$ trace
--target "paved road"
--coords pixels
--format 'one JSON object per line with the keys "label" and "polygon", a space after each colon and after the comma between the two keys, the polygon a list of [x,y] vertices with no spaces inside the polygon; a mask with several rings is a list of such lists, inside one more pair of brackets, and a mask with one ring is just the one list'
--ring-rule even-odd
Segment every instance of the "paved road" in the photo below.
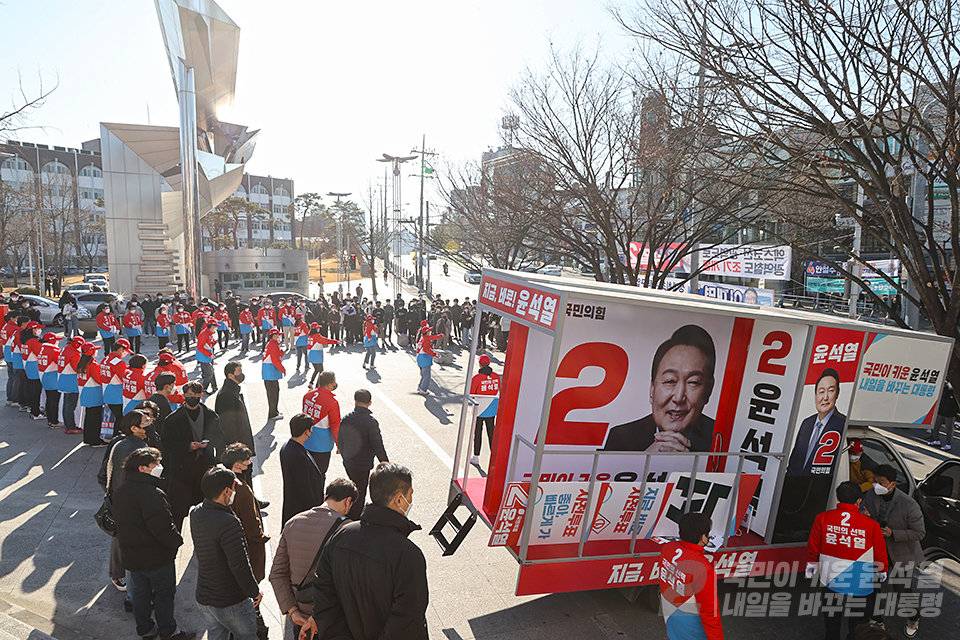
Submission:
{"label": "paved road", "polygon": [[[0,609],[62,640],[133,637],[133,618],[122,610],[122,596],[107,581],[107,540],[91,519],[101,500],[95,478],[103,450],[80,446],[80,437],[64,434],[0,405],[0,600]],[[567,640],[606,638],[666,638],[663,625],[657,614],[613,591],[514,597],[517,565],[505,550],[486,547],[488,531],[479,524],[455,556],[443,558],[439,548],[423,531],[411,535],[426,553],[431,595],[428,617],[431,639],[468,639],[563,638]],[[354,390],[364,387],[374,391],[373,413],[379,418],[390,459],[406,464],[415,472],[415,498],[411,517],[429,530],[445,506],[464,381],[465,352],[460,352],[454,365],[435,368],[433,394],[427,398],[414,394],[418,373],[411,352],[388,347],[378,358],[376,371],[364,371],[360,348],[338,349],[328,355],[326,365],[338,374],[338,397],[345,412],[349,409]],[[282,493],[278,449],[288,437],[287,424],[268,423],[258,356],[245,361],[246,393],[256,435],[258,472],[255,477],[259,493],[273,503],[265,520],[269,534],[277,535]],[[806,639],[823,633],[820,619],[797,615],[795,605],[789,619],[728,616],[724,621],[730,638]],[[945,564],[943,615],[924,622],[924,636],[953,637],[960,618],[960,566]],[[203,622],[193,599],[196,569],[187,530],[187,542],[177,558],[181,580],[177,598],[177,618],[184,628],[200,630]],[[289,374],[282,384],[281,409],[288,418],[298,410],[307,381],[303,375],[293,375],[294,362],[287,356]],[[916,434],[896,433],[911,464],[930,468],[941,455],[917,444]],[[263,608],[274,639],[282,638],[283,624],[267,581]],[[451,271],[450,283],[440,280],[436,288],[445,297],[458,297],[460,282]],[[744,590],[732,584],[721,589],[721,598],[734,598]],[[218,372],[228,359],[238,357],[235,347],[217,358]],[[797,602],[809,587],[783,588]],[[331,464],[330,478],[343,473],[337,458]],[[156,340],[146,339],[146,354],[155,353]],[[503,354],[494,353],[494,367],[500,367]]]}

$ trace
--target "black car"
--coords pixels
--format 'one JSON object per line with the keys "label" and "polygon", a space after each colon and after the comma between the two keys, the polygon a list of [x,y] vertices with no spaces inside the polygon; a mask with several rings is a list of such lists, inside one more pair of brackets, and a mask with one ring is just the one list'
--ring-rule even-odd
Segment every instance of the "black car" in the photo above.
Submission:
{"label": "black car", "polygon": [[925,519],[926,536],[921,542],[928,560],[944,558],[960,559],[960,460],[946,460],[935,468],[917,487],[914,497],[920,506]]}

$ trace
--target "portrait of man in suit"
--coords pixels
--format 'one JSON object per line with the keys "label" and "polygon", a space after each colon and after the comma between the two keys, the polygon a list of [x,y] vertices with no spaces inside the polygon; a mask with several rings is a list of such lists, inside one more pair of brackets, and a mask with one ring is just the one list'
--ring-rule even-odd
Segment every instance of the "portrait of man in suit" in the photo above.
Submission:
{"label": "portrait of man in suit", "polygon": [[[832,471],[832,465],[845,423],[845,416],[835,409],[839,394],[839,375],[835,369],[826,367],[820,375],[815,386],[815,401],[817,413],[804,419],[788,462],[787,477],[819,475],[829,475]],[[817,461],[817,450],[831,442],[835,444],[829,462]]]}
{"label": "portrait of man in suit", "polygon": [[662,452],[709,451],[713,435],[714,419],[703,415],[703,409],[709,401],[715,383],[716,349],[712,338],[706,330],[696,325],[686,325],[675,330],[671,337],[659,346],[652,361],[649,395],[651,413],[645,417],[611,428],[603,450],[616,451],[653,451]]}

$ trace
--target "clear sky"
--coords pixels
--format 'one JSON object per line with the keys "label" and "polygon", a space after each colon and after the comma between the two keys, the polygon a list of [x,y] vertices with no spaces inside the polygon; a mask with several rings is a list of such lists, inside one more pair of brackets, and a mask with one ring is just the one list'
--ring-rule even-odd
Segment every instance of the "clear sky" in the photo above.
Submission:
{"label": "clear sky", "polygon": [[[498,128],[509,88],[526,66],[541,67],[552,44],[565,48],[581,41],[590,47],[601,40],[609,56],[629,46],[601,0],[429,0],[417,2],[302,0],[217,0],[241,29],[235,109],[230,121],[262,129],[248,172],[295,179],[297,192],[359,192],[383,176],[384,164],[373,162],[383,153],[406,154],[427,136],[427,146],[441,153],[438,168],[445,162],[477,158],[483,150],[499,145]],[[7,111],[17,98],[18,69],[29,92],[36,90],[39,75],[49,86],[59,79],[59,86],[43,108],[32,115],[32,124],[48,128],[17,132],[19,140],[75,147],[99,134],[99,122],[147,123],[148,105],[151,125],[177,126],[176,100],[153,0],[0,0],[0,111]],[[416,197],[414,180],[406,179],[403,200],[412,203]]]}

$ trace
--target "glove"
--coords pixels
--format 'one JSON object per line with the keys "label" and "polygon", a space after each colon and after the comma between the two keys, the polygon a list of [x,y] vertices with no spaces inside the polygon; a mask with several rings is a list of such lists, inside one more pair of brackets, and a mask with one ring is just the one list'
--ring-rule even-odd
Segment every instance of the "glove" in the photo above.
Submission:
{"label": "glove", "polygon": [[817,567],[817,563],[807,563],[805,571],[805,577],[810,580],[815,575]]}
{"label": "glove", "polygon": [[879,581],[882,583],[886,581],[888,576],[888,572],[881,572],[879,575]]}

